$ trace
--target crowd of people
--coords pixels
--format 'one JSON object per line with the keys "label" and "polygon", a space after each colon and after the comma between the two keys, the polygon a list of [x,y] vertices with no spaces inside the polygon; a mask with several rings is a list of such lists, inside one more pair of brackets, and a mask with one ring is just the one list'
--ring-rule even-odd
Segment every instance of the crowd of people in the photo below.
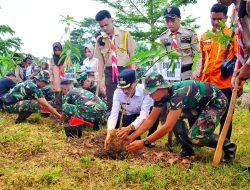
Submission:
{"label": "crowd of people", "polygon": [[[250,33],[249,25],[250,1],[217,0],[219,1],[210,8],[212,37],[206,32],[199,38],[194,30],[181,25],[181,13],[179,8],[174,6],[168,7],[163,14],[166,25],[166,31],[159,36],[161,44],[166,48],[166,52],[176,51],[181,55],[181,59],[175,61],[176,68],[173,70],[168,67],[170,61],[166,60],[157,71],[151,71],[142,75],[146,77],[142,81],[137,72],[141,69],[136,65],[126,66],[126,64],[135,53],[136,44],[129,32],[116,27],[113,18],[107,10],[103,10],[97,13],[95,19],[99,23],[101,32],[97,33],[95,46],[86,44],[84,51],[86,57],[79,72],[74,80],[67,75],[67,68],[72,67],[71,63],[61,57],[63,47],[59,42],[53,43],[53,54],[49,64],[44,63],[42,67],[36,67],[29,56],[24,59],[22,63],[17,65],[14,71],[7,74],[4,78],[0,79],[0,108],[4,111],[10,113],[19,113],[15,123],[20,123],[24,121],[33,113],[40,113],[44,118],[51,114],[58,118],[58,122],[63,123],[66,135],[70,137],[81,137],[83,126],[91,126],[95,130],[99,130],[101,125],[107,125],[107,134],[104,144],[106,150],[110,149],[111,130],[118,129],[116,135],[125,142],[127,152],[132,152],[145,147],[153,147],[155,141],[161,138],[167,133],[173,132],[182,149],[180,153],[181,157],[193,156],[195,154],[193,146],[204,146],[216,148],[219,134],[215,134],[215,128],[220,124],[220,132],[224,124],[232,94],[235,78],[243,81],[250,77],[249,39]],[[221,22],[227,22],[228,6],[233,3],[240,8],[237,18],[241,19],[244,32],[243,39],[245,51],[244,65],[239,69],[233,70],[239,55],[238,31],[233,27],[221,26]],[[230,139],[232,131],[232,122],[223,146],[225,160],[229,161],[234,158],[237,147]],[[225,45],[218,42],[218,32],[231,37],[230,43]],[[199,56],[198,65],[194,71],[193,67],[194,60],[197,53]],[[148,130],[148,136],[141,140],[140,136]],[[232,69],[226,66],[233,64]],[[162,126],[158,128],[160,122]]]}

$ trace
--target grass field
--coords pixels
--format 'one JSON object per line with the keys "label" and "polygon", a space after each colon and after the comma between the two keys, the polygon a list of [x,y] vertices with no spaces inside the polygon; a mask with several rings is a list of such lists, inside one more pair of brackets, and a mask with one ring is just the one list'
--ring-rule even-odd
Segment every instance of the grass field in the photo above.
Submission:
{"label": "grass field", "polygon": [[[37,115],[32,116],[26,123],[20,124],[13,124],[17,115],[0,114],[0,189],[85,189],[89,190],[94,189],[142,189],[146,190],[163,189],[236,189],[250,189],[250,176],[249,172],[250,160],[250,114],[248,110],[244,109],[238,109],[235,114],[232,140],[238,144],[238,150],[236,159],[232,164],[228,165],[223,164],[216,168],[212,167],[211,163],[214,151],[207,148],[196,148],[197,158],[189,167],[185,167],[181,164],[175,164],[165,167],[161,164],[139,163],[132,163],[127,160],[103,160],[90,155],[78,156],[69,151],[69,145],[70,141],[66,138],[63,131],[57,132],[54,128],[54,123],[49,119],[42,119]],[[162,146],[166,140],[164,139],[156,143]],[[86,132],[94,134],[96,132]]]}

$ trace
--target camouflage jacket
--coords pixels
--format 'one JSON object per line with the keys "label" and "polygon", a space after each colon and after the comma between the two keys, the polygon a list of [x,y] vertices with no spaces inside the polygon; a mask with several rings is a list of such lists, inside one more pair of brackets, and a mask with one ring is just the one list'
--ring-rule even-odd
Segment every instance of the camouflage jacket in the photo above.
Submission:
{"label": "camouflage jacket", "polygon": [[25,100],[37,99],[45,97],[41,89],[39,89],[35,82],[34,82],[30,80],[28,81],[27,81],[20,83],[13,88],[10,92],[9,94],[13,95],[18,101]]}
{"label": "camouflage jacket", "polygon": [[72,116],[83,118],[89,121],[93,121],[93,123],[96,119],[100,119],[102,117],[103,113],[107,108],[105,103],[91,92],[80,88],[73,88],[73,89],[69,91],[63,100],[63,111],[66,116],[66,117],[71,115]]}
{"label": "camouflage jacket", "polygon": [[172,87],[169,88],[169,95],[161,100],[160,101],[156,101],[154,105],[156,107],[162,107],[166,105],[166,103],[169,103],[169,109],[172,110],[182,109],[185,116],[185,113],[191,113],[195,115],[208,106],[211,105],[220,107],[222,103],[228,102],[226,100],[225,102],[225,97],[219,89],[215,86],[208,83],[201,82],[193,80],[188,80],[186,81],[185,81],[173,83]]}

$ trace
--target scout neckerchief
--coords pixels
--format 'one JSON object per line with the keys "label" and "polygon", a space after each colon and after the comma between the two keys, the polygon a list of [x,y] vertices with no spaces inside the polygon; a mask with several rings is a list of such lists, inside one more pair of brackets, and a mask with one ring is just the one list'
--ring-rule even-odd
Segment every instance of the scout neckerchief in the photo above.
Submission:
{"label": "scout neckerchief", "polygon": [[[235,69],[239,69],[244,63],[244,52],[243,45],[244,47],[243,42],[243,31],[241,23],[241,19],[239,17],[238,19],[238,23],[237,21],[238,27],[238,46],[237,57],[238,61],[236,67],[235,65]],[[234,10],[236,15],[238,15],[239,9],[239,5],[235,5],[235,9]]]}
{"label": "scout neckerchief", "polygon": [[108,37],[109,41],[110,41],[111,51],[111,56],[112,72],[112,79],[114,83],[116,79],[117,82],[118,80],[118,75],[119,73],[118,68],[118,64],[116,52],[117,49],[115,45],[115,41],[114,36],[112,38]]}
{"label": "scout neckerchief", "polygon": [[174,33],[170,34],[172,35],[172,39],[171,46],[175,51],[179,52],[179,46],[176,38],[176,34],[172,34]]}

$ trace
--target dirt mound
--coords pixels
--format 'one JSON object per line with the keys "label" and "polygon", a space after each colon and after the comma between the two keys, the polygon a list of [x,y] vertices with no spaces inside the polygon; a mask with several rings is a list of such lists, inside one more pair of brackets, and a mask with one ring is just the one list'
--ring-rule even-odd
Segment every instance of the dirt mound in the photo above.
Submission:
{"label": "dirt mound", "polygon": [[159,164],[163,166],[166,166],[178,163],[180,163],[188,167],[195,158],[184,159],[180,158],[177,153],[171,153],[167,151],[160,147],[145,148],[135,153],[130,154],[124,151],[116,154],[110,154],[110,152],[105,151],[103,147],[104,145],[104,141],[106,137],[106,132],[102,131],[97,134],[93,135],[86,136],[81,139],[68,139],[68,146],[66,150],[67,153],[72,155],[76,157],[86,156],[87,155],[91,155],[98,158],[103,160],[107,160],[111,159],[120,160],[125,159],[134,163],[141,164],[153,163],[154,164]]}

